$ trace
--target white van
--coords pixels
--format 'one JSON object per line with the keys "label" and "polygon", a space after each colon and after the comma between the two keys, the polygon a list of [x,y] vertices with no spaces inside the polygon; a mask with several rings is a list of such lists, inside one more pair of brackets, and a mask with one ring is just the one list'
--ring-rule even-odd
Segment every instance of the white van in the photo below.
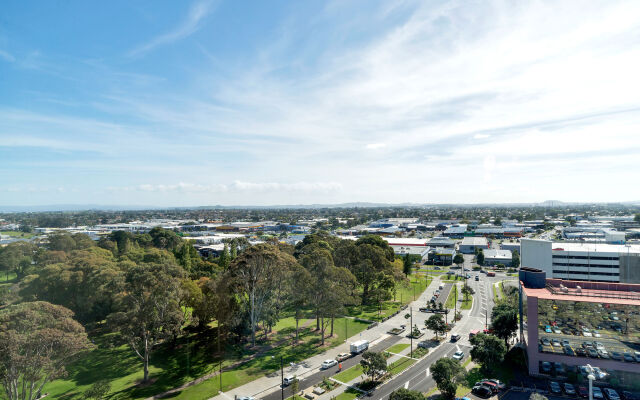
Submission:
{"label": "white van", "polygon": [[439,286],[439,290],[445,289],[444,288],[444,284],[440,284]]}
{"label": "white van", "polygon": [[295,375],[287,375],[289,376],[285,376],[283,380],[283,386],[287,386],[291,385],[296,378]]}
{"label": "white van", "polygon": [[358,354],[368,349],[370,343],[366,340],[362,340],[351,343],[350,348],[350,352],[354,354]]}

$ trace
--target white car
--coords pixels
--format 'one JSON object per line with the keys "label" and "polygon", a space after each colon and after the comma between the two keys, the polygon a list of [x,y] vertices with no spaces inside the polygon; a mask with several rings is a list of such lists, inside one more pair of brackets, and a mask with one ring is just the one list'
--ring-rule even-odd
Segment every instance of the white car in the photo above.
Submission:
{"label": "white car", "polygon": [[464,353],[462,351],[458,351],[452,355],[452,358],[456,360],[462,360],[464,357]]}
{"label": "white car", "polygon": [[321,369],[327,369],[337,365],[338,362],[336,360],[332,359],[328,359],[324,361],[323,360],[321,367]]}
{"label": "white car", "polygon": [[594,342],[594,344],[597,350],[603,350],[605,349],[605,345],[604,347],[603,343],[599,342],[595,341],[597,342]]}
{"label": "white car", "polygon": [[255,398],[250,396],[241,396],[243,397],[238,397],[237,400],[255,400]]}
{"label": "white car", "polygon": [[591,332],[585,331],[583,332],[583,336],[587,337],[591,337],[593,336]]}

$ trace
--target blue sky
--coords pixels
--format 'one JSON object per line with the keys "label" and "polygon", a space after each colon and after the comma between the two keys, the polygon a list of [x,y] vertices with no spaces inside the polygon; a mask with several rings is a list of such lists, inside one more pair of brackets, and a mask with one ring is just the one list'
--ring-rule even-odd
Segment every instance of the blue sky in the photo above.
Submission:
{"label": "blue sky", "polygon": [[278,1],[246,2],[197,0],[189,2],[161,1],[47,1],[35,5],[13,0],[0,5],[0,205],[83,204],[168,206],[302,204],[361,201],[434,203],[527,202],[555,199],[567,201],[640,201],[640,188],[636,183],[640,168],[640,5],[634,1],[547,2],[471,1]]}

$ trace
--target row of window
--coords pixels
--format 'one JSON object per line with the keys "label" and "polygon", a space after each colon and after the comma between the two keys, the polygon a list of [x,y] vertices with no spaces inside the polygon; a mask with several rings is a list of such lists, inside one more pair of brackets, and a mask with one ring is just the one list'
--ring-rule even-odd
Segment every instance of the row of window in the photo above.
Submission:
{"label": "row of window", "polygon": [[619,256],[584,256],[564,255],[552,255],[552,258],[557,259],[582,259],[601,260],[619,260]]}
{"label": "row of window", "polygon": [[599,272],[595,272],[585,273],[585,271],[575,271],[557,270],[553,270],[554,275],[555,274],[561,274],[576,275],[580,275],[601,276],[619,276],[619,273]]}
{"label": "row of window", "polygon": [[555,262],[554,261],[553,266],[568,267],[575,267],[588,268],[586,269],[593,268],[598,268],[615,269],[619,269],[619,265],[613,265],[591,264],[583,264],[567,263],[563,263]]}

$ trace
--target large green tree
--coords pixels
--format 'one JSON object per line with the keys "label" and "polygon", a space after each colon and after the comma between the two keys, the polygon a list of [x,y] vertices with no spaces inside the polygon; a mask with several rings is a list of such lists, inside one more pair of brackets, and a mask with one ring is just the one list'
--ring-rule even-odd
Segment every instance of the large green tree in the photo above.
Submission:
{"label": "large green tree", "polygon": [[436,338],[438,338],[438,335],[446,333],[447,329],[447,326],[442,315],[440,314],[432,314],[425,322],[425,326],[436,334]]}
{"label": "large green tree", "polygon": [[32,400],[38,398],[44,384],[65,374],[65,365],[73,360],[76,355],[91,347],[83,327],[73,319],[73,312],[63,307],[45,302],[25,302],[0,310],[0,381],[9,400]]}
{"label": "large green tree", "polygon": [[184,275],[184,271],[179,266],[168,264],[142,264],[127,271],[123,289],[118,301],[118,312],[109,315],[107,322],[131,348],[143,363],[144,375],[144,381],[148,381],[149,369],[149,358],[155,346],[163,340],[177,335],[184,321],[184,316],[179,304],[180,298],[180,282]]}
{"label": "large green tree", "polygon": [[464,369],[459,362],[451,358],[445,357],[436,361],[431,368],[432,375],[435,382],[443,397],[448,400],[454,400],[458,384],[464,378]]}
{"label": "large green tree", "polygon": [[389,400],[424,400],[425,396],[421,392],[407,389],[403,388],[399,388],[392,392],[389,396]]}
{"label": "large green tree", "polygon": [[495,366],[500,364],[503,360],[507,350],[505,344],[496,336],[480,333],[471,338],[471,343],[473,347],[470,352],[473,361],[479,363],[485,371],[490,371]]}
{"label": "large green tree", "polygon": [[376,381],[382,377],[386,372],[388,367],[387,362],[385,358],[381,352],[367,351],[363,353],[360,363],[363,368],[364,374],[368,376],[371,380]]}
{"label": "large green tree", "polygon": [[505,301],[499,301],[493,309],[491,316],[491,328],[496,336],[504,340],[506,346],[508,347],[508,339],[514,334],[515,334],[518,328],[518,307],[513,303]]}

